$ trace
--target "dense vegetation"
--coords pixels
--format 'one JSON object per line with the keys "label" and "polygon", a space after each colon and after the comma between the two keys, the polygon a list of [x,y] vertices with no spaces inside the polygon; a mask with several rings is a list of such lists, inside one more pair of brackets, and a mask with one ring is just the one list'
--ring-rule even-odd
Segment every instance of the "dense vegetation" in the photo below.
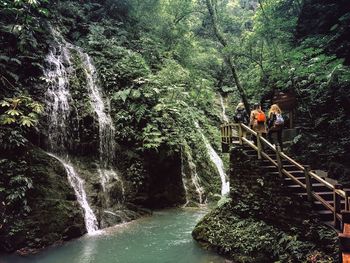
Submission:
{"label": "dense vegetation", "polygon": [[[350,183],[349,160],[350,147],[349,94],[349,31],[350,11],[347,1],[295,0],[118,0],[59,1],[38,0],[1,0],[0,5],[0,195],[1,208],[0,236],[4,238],[21,234],[31,223],[23,227],[22,219],[30,215],[41,184],[37,179],[36,169],[30,169],[33,159],[37,162],[47,144],[47,121],[50,117],[45,112],[45,94],[47,87],[43,73],[47,66],[46,55],[58,43],[56,31],[68,42],[80,47],[93,58],[105,95],[109,98],[117,145],[116,166],[127,182],[129,202],[139,205],[155,207],[154,201],[163,200],[162,206],[184,203],[184,197],[173,200],[165,198],[169,190],[163,185],[173,181],[166,181],[156,187],[152,184],[157,181],[152,174],[152,162],[161,164],[164,156],[181,165],[184,155],[193,157],[208,197],[215,195],[220,187],[218,178],[211,175],[216,172],[208,157],[202,138],[195,125],[197,121],[215,148],[219,149],[219,106],[217,92],[227,97],[230,107],[228,111],[231,117],[235,106],[242,99],[247,105],[270,96],[275,90],[290,91],[297,95],[296,122],[300,132],[289,149],[302,160],[307,160],[315,168],[330,169],[330,175],[344,183]],[[75,102],[74,106],[80,113],[81,121],[79,141],[73,135],[74,145],[68,150],[82,166],[96,159],[97,153],[90,150],[96,141],[96,123],[86,100],[84,70],[76,55],[74,78],[69,81]],[[12,250],[27,244],[21,239],[10,247],[0,247],[5,250]],[[164,192],[158,198],[149,196],[160,189]],[[35,241],[35,233],[31,233],[30,239]],[[47,245],[38,241],[34,246]],[[44,173],[39,164],[38,170]],[[57,239],[53,237],[47,243]]]}

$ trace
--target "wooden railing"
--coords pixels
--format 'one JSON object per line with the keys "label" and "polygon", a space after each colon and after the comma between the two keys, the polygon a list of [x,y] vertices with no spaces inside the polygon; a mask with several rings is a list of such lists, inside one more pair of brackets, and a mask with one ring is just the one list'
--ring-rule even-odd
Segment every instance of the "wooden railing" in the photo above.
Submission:
{"label": "wooden railing", "polygon": [[[333,214],[333,224],[335,228],[340,229],[342,228],[341,204],[345,202],[345,211],[349,212],[349,191],[345,191],[340,184],[333,185],[317,174],[309,169],[310,167],[301,164],[290,157],[281,151],[279,146],[273,145],[259,134],[243,124],[231,123],[221,125],[223,152],[228,152],[229,147],[234,144],[247,145],[257,152],[257,158],[260,159],[264,158],[277,168],[280,176],[286,176],[306,190],[308,201],[319,201],[324,206],[326,210],[330,210]],[[333,194],[333,198],[332,202],[325,200],[324,197],[313,189],[313,182],[319,183],[328,188]],[[287,163],[294,166],[296,170],[293,170],[293,173],[298,172],[302,172],[305,178],[305,183],[300,180],[285,168],[283,163]],[[252,138],[253,135],[256,139],[256,145],[250,140],[247,138]],[[263,149],[270,149],[269,154]],[[242,135],[246,133],[246,137]]]}

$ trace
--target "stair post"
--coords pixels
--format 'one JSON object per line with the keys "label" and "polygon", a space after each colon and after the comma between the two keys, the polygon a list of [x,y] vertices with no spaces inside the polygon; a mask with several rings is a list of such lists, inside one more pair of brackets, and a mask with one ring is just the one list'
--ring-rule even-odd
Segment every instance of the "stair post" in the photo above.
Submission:
{"label": "stair post", "polygon": [[259,133],[257,133],[257,141],[258,155],[258,156],[259,161],[262,157],[261,158],[262,147]]}
{"label": "stair post", "polygon": [[340,250],[341,255],[340,256],[340,262],[345,263],[350,263],[350,212],[348,211],[343,211],[342,213],[343,227],[343,232],[338,234],[339,238]]}
{"label": "stair post", "polygon": [[227,133],[228,135],[227,134],[228,138],[228,143],[231,144],[232,142],[232,127],[227,125],[226,128],[227,126]]}
{"label": "stair post", "polygon": [[312,187],[312,183],[311,179],[312,181],[310,174],[310,167],[311,166],[308,165],[304,166],[304,173],[306,186],[307,194],[308,201],[312,202],[313,201],[313,197],[312,192],[313,191]]}
{"label": "stair post", "polygon": [[349,202],[349,197],[350,193],[349,189],[345,189],[347,190],[344,190],[345,194],[345,211],[350,211]]}
{"label": "stair post", "polygon": [[282,172],[283,166],[280,154],[281,153],[281,149],[280,145],[277,145],[276,148],[276,157],[278,168],[279,176],[282,177],[283,177],[283,173]]}
{"label": "stair post", "polygon": [[340,184],[335,184],[334,187],[333,192],[333,196],[334,208],[333,217],[334,227],[338,229],[340,229],[341,226],[340,225],[341,222],[340,221],[337,217],[337,214],[340,214],[341,210],[341,199],[339,195],[337,194],[336,190],[341,189],[342,189],[342,185]]}
{"label": "stair post", "polygon": [[239,144],[242,145],[243,143],[242,136],[243,138],[243,133],[241,124],[240,122],[238,126],[239,128],[238,134],[239,136]]}

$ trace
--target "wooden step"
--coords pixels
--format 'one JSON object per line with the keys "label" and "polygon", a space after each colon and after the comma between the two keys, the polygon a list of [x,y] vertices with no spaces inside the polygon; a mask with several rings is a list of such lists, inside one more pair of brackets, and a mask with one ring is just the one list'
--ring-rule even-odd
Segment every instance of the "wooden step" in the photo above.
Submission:
{"label": "wooden step", "polygon": [[[320,195],[324,200],[328,201],[332,201],[333,199],[333,192],[325,191],[323,192],[316,192],[316,194]],[[295,193],[299,196],[305,200],[307,200],[307,193],[305,192],[303,193]]]}
{"label": "wooden step", "polygon": [[[289,185],[292,184],[296,184],[294,180],[293,179],[289,177],[285,177],[284,179],[285,183]],[[297,180],[304,184],[305,184],[305,177],[295,177]]]}
{"label": "wooden step", "polygon": [[[325,209],[325,206],[319,201],[314,201],[313,204],[316,209],[320,210]],[[345,200],[341,200],[341,210],[344,210],[345,208]],[[327,202],[329,205],[334,206],[334,201],[327,201]]]}
{"label": "wooden step", "polygon": [[286,164],[288,165],[283,165],[283,169],[287,170],[288,171],[292,171],[297,169],[298,168],[294,165]]}
{"label": "wooden step", "polygon": [[[273,164],[270,162],[272,161],[263,158],[262,160],[263,164],[268,166]],[[282,162],[283,165],[289,165],[290,163],[288,161],[284,160]],[[278,162],[274,159],[276,158],[272,158],[276,163]]]}
{"label": "wooden step", "polygon": [[275,172],[279,169],[275,166],[273,165],[265,165],[260,167],[262,171],[263,170],[265,172]]}
{"label": "wooden step", "polygon": [[329,190],[330,189],[323,184],[321,183],[312,183],[312,191],[317,192],[325,192]]}
{"label": "wooden step", "polygon": [[295,193],[299,194],[300,192],[300,194],[306,192],[306,189],[297,184],[293,184],[286,186],[292,191]]}
{"label": "wooden step", "polygon": [[[261,169],[270,171],[273,170],[277,170],[278,168],[276,166],[272,165],[263,165],[262,167],[261,165]],[[284,165],[283,168],[288,171],[291,170],[293,170],[297,168],[293,165]]]}
{"label": "wooden step", "polygon": [[333,219],[333,212],[329,210],[321,210],[317,211],[317,212],[319,216],[322,221],[332,221]]}

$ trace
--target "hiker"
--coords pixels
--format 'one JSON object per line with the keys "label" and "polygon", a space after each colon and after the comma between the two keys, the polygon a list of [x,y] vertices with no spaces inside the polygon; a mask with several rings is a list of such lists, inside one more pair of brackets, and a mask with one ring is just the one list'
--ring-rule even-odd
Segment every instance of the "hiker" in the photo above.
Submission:
{"label": "hiker", "polygon": [[[251,112],[250,119],[250,124],[251,128],[261,136],[265,138],[266,138],[266,132],[267,134],[266,125],[266,116],[264,112],[262,111],[261,106],[259,103],[255,103],[253,107],[253,111]],[[256,146],[257,144],[257,137],[255,136],[253,136],[253,140],[255,144]]]}
{"label": "hiker", "polygon": [[284,122],[284,120],[282,116],[282,112],[278,105],[277,104],[273,104],[270,109],[268,115],[268,140],[274,145],[274,141],[271,134],[276,133],[278,142],[282,152],[283,150],[283,144],[282,137]]}
{"label": "hiker", "polygon": [[248,125],[249,121],[249,117],[246,111],[243,103],[241,102],[237,105],[235,115],[234,114],[234,119],[236,123],[242,123],[246,125]]}
{"label": "hiker", "polygon": [[[247,125],[249,124],[249,117],[245,109],[244,104],[245,103],[241,102],[237,105],[234,117],[235,122],[237,123],[241,123]],[[243,128],[242,130],[242,136],[245,137],[246,137],[246,132]]]}

